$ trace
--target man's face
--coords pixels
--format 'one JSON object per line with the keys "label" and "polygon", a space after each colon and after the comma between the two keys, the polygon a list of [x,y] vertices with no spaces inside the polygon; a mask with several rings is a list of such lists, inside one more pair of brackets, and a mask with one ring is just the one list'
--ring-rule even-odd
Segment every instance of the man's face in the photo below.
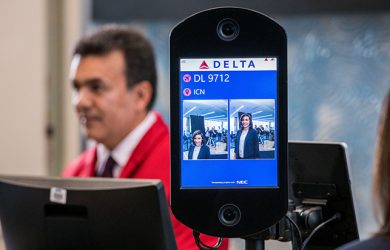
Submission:
{"label": "man's face", "polygon": [[102,56],[93,55],[82,57],[75,56],[72,65],[70,76],[75,91],[73,101],[73,103],[79,116],[80,122],[86,129],[87,136],[103,144],[110,149],[114,148],[126,135],[136,127],[139,121],[137,120],[141,111],[137,102],[138,100],[136,91],[127,89],[125,70],[125,61],[122,52],[118,51],[114,51]]}

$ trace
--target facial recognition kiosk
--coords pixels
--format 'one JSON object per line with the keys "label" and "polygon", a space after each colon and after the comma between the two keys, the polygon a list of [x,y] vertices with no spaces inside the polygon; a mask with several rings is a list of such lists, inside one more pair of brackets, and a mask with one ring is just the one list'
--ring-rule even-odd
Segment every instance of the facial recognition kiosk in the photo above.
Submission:
{"label": "facial recognition kiosk", "polygon": [[269,227],[281,219],[287,211],[287,45],[285,30],[272,19],[258,12],[241,8],[228,7],[207,10],[189,17],[175,26],[170,35],[171,131],[171,203],[173,215],[196,232],[222,237],[245,237]]}

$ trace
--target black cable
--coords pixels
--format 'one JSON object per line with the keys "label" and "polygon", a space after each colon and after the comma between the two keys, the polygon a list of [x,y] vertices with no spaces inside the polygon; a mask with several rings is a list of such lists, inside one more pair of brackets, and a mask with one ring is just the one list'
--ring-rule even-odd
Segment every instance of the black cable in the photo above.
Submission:
{"label": "black cable", "polygon": [[221,246],[223,239],[224,238],[218,237],[217,243],[213,246],[209,246],[203,243],[200,239],[200,233],[194,230],[193,229],[193,234],[195,241],[196,245],[198,246],[200,250],[216,250]]}
{"label": "black cable", "polygon": [[304,250],[306,246],[314,234],[323,227],[327,224],[335,220],[337,220],[341,218],[341,214],[339,213],[337,213],[334,215],[329,219],[317,226],[309,235],[305,240],[302,245],[302,246],[301,250]]}
{"label": "black cable", "polygon": [[302,233],[301,232],[298,226],[293,220],[292,218],[291,218],[287,215],[284,216],[289,220],[291,226],[291,224],[294,226],[295,230],[298,234],[299,238],[299,242],[298,249],[300,249],[303,243]]}

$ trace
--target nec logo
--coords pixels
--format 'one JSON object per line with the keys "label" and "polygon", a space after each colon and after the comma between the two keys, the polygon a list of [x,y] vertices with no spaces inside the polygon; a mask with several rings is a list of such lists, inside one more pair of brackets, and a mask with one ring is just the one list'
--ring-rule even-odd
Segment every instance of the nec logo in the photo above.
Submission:
{"label": "nec logo", "polygon": [[[236,60],[214,60],[212,64],[213,68],[216,69],[249,69],[253,68],[254,69],[256,68],[255,64],[253,60],[238,59]],[[205,60],[204,59],[199,67],[199,69],[209,69],[209,65],[207,64]]]}
{"label": "nec logo", "polygon": [[238,180],[237,179],[236,184],[247,185],[248,184],[248,180]]}

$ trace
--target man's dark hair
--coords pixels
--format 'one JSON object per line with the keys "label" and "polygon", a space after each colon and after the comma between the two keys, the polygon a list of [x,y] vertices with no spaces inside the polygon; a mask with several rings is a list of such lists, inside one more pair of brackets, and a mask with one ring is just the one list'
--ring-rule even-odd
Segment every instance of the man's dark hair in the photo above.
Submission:
{"label": "man's dark hair", "polygon": [[103,56],[114,51],[119,51],[123,52],[126,64],[127,89],[130,89],[138,83],[145,80],[150,82],[152,86],[152,97],[148,106],[148,111],[152,108],[155,99],[156,93],[157,76],[153,49],[149,41],[140,33],[127,26],[119,25],[106,25],[97,31],[79,41],[74,51],[74,55],[79,55],[82,57],[92,55],[99,55]]}

